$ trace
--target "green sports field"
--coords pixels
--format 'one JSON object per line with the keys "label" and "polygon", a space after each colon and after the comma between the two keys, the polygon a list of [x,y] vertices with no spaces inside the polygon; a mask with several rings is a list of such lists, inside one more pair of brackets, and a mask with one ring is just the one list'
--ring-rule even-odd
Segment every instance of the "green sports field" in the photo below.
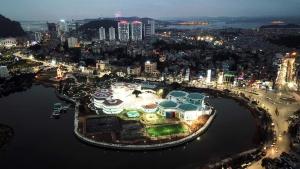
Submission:
{"label": "green sports field", "polygon": [[150,127],[146,129],[147,132],[149,136],[154,137],[165,136],[177,134],[184,133],[188,131],[187,127],[182,124],[175,124],[171,125],[167,125],[161,126]]}

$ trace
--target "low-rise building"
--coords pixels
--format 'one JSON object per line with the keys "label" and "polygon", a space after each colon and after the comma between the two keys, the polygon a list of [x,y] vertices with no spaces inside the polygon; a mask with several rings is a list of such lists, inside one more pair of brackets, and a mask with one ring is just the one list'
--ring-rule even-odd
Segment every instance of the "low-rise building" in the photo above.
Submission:
{"label": "low-rise building", "polygon": [[128,75],[132,75],[139,76],[141,73],[141,66],[131,66],[127,67],[127,73]]}
{"label": "low-rise building", "polygon": [[5,78],[9,77],[9,71],[7,67],[8,66],[0,66],[0,78]]}
{"label": "low-rise building", "polygon": [[15,47],[16,47],[17,43],[17,40],[14,38],[7,38],[5,39],[0,39],[0,47],[10,48]]}
{"label": "low-rise building", "polygon": [[163,101],[159,103],[159,113],[163,116],[167,117],[168,118],[172,118],[176,117],[183,120],[188,121],[192,121],[197,119],[202,115],[208,114],[208,116],[211,112],[211,109],[210,109],[205,105],[204,100],[207,97],[203,94],[199,93],[189,93],[182,91],[172,91],[167,95],[166,100]]}
{"label": "low-rise building", "polygon": [[67,39],[68,43],[68,47],[71,48],[75,48],[79,47],[78,39],[74,37],[71,37]]}

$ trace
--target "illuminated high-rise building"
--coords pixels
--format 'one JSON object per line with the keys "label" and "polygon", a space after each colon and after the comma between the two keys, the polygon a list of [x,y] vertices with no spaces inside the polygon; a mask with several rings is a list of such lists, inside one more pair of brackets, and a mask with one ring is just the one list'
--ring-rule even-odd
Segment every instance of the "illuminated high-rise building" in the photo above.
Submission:
{"label": "illuminated high-rise building", "polygon": [[74,37],[70,37],[67,39],[68,47],[71,48],[75,48],[79,47],[78,39]]}
{"label": "illuminated high-rise building", "polygon": [[133,21],[131,24],[131,40],[134,41],[138,41],[142,40],[142,36],[143,28],[142,22],[138,21]]}
{"label": "illuminated high-rise building", "polygon": [[297,53],[293,52],[295,53],[287,53],[283,59],[282,57],[282,61],[279,67],[276,81],[276,85],[279,89],[286,88],[284,87],[291,89],[296,89],[297,87],[296,68],[296,64],[295,64]]}
{"label": "illuminated high-rise building", "polygon": [[219,72],[218,75],[217,84],[223,84],[224,80],[224,72]]}
{"label": "illuminated high-rise building", "polygon": [[185,78],[184,76],[184,81],[190,81],[190,69],[188,67],[186,70]]}
{"label": "illuminated high-rise building", "polygon": [[143,36],[146,38],[150,37],[154,35],[155,35],[155,21],[153,20],[148,20],[146,21],[148,22],[144,23],[143,30],[144,30],[143,32]]}
{"label": "illuminated high-rise building", "polygon": [[212,73],[211,69],[208,69],[207,72],[206,83],[211,83],[211,73]]}
{"label": "illuminated high-rise building", "polygon": [[42,38],[42,33],[40,32],[35,32],[34,34],[34,38],[36,42],[41,42]]}
{"label": "illuminated high-rise building", "polygon": [[110,27],[109,30],[109,39],[110,41],[114,41],[116,38],[115,28],[114,27]]}
{"label": "illuminated high-rise building", "polygon": [[61,35],[67,32],[68,32],[68,26],[66,21],[64,20],[60,20],[58,26],[58,34]]}
{"label": "illuminated high-rise building", "polygon": [[100,27],[99,30],[99,40],[102,41],[106,40],[106,35],[105,28],[104,27]]}
{"label": "illuminated high-rise building", "polygon": [[129,41],[129,23],[126,21],[120,21],[118,24],[118,36],[120,41]]}

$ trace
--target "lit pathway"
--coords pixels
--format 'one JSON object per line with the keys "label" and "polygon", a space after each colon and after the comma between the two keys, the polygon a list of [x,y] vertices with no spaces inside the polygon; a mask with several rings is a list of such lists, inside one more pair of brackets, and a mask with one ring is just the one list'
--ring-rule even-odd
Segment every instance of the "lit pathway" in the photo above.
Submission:
{"label": "lit pathway", "polygon": [[33,57],[28,57],[22,54],[20,53],[22,52],[18,52],[14,53],[14,55],[23,59],[31,60],[31,61],[43,63],[44,66],[53,67],[58,67],[56,66],[61,65],[65,66],[70,72],[73,68],[73,67],[69,65],[61,63],[55,64],[50,63],[46,61],[43,61],[37,60]]}

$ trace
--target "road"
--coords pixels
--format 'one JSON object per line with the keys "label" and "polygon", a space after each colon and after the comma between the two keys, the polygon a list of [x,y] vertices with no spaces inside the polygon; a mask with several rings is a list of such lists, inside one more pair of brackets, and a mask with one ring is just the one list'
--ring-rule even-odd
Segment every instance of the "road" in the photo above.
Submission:
{"label": "road", "polygon": [[33,57],[28,57],[22,54],[20,53],[22,52],[18,52],[14,53],[14,55],[23,59],[25,59],[30,60],[35,62],[39,62],[43,63],[44,66],[51,67],[58,67],[56,66],[61,65],[67,68],[69,72],[70,71],[74,70],[73,69],[73,66],[62,63],[53,63],[46,61],[42,61],[38,60]]}
{"label": "road", "polygon": [[[279,157],[282,152],[288,152],[290,149],[290,140],[287,134],[285,134],[288,130],[289,125],[287,119],[291,115],[296,111],[300,109],[300,105],[298,101],[289,103],[285,101],[285,102],[280,98],[285,97],[289,97],[293,94],[288,92],[286,93],[278,93],[262,90],[251,90],[235,88],[231,88],[230,90],[235,93],[242,93],[253,101],[257,101],[258,105],[268,111],[271,116],[273,122],[274,130],[276,133],[276,141],[273,142],[274,146],[266,145],[267,149],[267,153],[266,157],[273,158]],[[248,167],[251,169],[258,169],[263,168],[261,165],[261,160]],[[275,113],[277,108],[278,114]]]}
{"label": "road", "polygon": [[[293,113],[300,109],[300,96],[295,94],[294,92],[284,92],[276,93],[272,91],[261,90],[257,89],[253,90],[252,88],[247,88],[229,87],[221,85],[218,85],[216,89],[221,90],[227,89],[236,94],[242,93],[248,98],[252,101],[256,101],[258,104],[258,106],[264,108],[271,116],[273,123],[274,130],[276,133],[276,138],[274,142],[269,145],[265,145],[267,154],[266,153],[266,157],[275,158],[279,157],[282,152],[290,152],[290,140],[288,135],[286,134],[288,130],[289,125],[287,120]],[[262,159],[256,162],[255,162],[248,167],[248,169],[264,169],[261,165]],[[196,82],[190,84],[191,86],[203,88],[207,87],[204,83],[194,83]],[[281,98],[291,98],[296,98],[294,102],[285,101]],[[277,108],[278,114],[275,113]]]}

